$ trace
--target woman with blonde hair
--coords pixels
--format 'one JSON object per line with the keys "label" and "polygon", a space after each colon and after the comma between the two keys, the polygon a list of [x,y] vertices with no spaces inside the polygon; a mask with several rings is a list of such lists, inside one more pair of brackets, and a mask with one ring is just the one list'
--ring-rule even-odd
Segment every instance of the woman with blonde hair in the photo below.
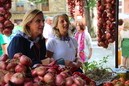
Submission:
{"label": "woman with blonde hair", "polygon": [[129,67],[129,21],[125,21],[124,24],[123,28],[120,33],[121,44],[122,56],[122,66]]}
{"label": "woman with blonde hair", "polygon": [[46,50],[45,44],[45,40],[42,35],[44,24],[44,17],[43,12],[37,9],[33,9],[33,10],[28,11],[24,16],[22,23],[22,25],[23,31],[22,31],[17,34],[16,34],[10,43],[8,47],[8,54],[10,58],[13,58],[14,54],[19,53],[21,53],[29,57],[30,58],[31,58],[33,64],[36,64],[41,62],[41,60],[45,58]]}
{"label": "woman with blonde hair", "polygon": [[49,38],[46,44],[47,52],[47,57],[53,58],[55,60],[61,59],[61,58],[65,61],[60,64],[63,64],[64,66],[64,64],[69,67],[77,69],[80,68],[81,64],[77,59],[77,45],[78,47],[77,42],[75,39],[76,38],[71,37],[69,34],[69,22],[70,24],[68,17],[67,18],[66,14],[60,14],[56,16],[55,16],[53,20],[53,29],[55,37],[50,39]]}

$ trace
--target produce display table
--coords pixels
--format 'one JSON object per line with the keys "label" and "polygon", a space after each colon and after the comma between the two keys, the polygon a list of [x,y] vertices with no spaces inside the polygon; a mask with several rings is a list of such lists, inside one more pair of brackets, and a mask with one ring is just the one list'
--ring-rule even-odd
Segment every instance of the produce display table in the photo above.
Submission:
{"label": "produce display table", "polygon": [[30,58],[24,55],[21,55],[21,53],[17,53],[13,59],[9,59],[7,55],[6,54],[1,57],[0,58],[0,86],[85,86],[89,85],[92,86],[96,86],[96,83],[92,80],[89,78],[84,74],[80,72],[72,71],[75,69],[68,69],[67,67],[60,65],[57,64],[56,61],[52,61],[52,62],[46,65],[40,64],[36,64],[32,66],[31,67],[32,62]]}

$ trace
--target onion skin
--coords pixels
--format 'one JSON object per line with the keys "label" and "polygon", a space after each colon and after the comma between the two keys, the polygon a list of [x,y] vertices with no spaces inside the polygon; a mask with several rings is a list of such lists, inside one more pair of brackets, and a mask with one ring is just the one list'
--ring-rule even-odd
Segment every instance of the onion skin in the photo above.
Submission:
{"label": "onion skin", "polygon": [[40,76],[43,76],[46,72],[47,71],[45,67],[41,66],[38,67],[33,70],[37,72],[35,73]]}
{"label": "onion skin", "polygon": [[[4,78],[0,78],[0,86],[4,86],[6,84],[4,80]],[[6,72],[0,72],[0,77],[4,77],[5,73]]]}
{"label": "onion skin", "polygon": [[34,68],[32,71],[31,69],[31,74],[33,77],[37,76],[36,70]]}
{"label": "onion skin", "polygon": [[32,60],[28,57],[26,55],[22,55],[20,58],[20,63],[27,66],[31,66],[32,64]]}
{"label": "onion skin", "polygon": [[0,32],[2,32],[4,28],[4,27],[3,23],[0,23]]}
{"label": "onion skin", "polygon": [[34,83],[33,86],[42,86],[37,83]]}
{"label": "onion skin", "polygon": [[111,35],[108,31],[106,34],[106,39],[108,39],[112,36]]}
{"label": "onion skin", "polygon": [[11,4],[10,3],[6,3],[4,6],[5,9],[7,10],[11,9]]}
{"label": "onion skin", "polygon": [[0,61],[0,69],[1,69],[5,70],[7,65],[8,64],[4,61]]}
{"label": "onion skin", "polygon": [[71,78],[73,77],[67,77],[66,80],[65,85],[67,86],[71,86],[74,82],[75,81]]}
{"label": "onion skin", "polygon": [[65,78],[67,78],[69,76],[68,73],[63,71],[64,72],[59,73]]}
{"label": "onion skin", "polygon": [[48,83],[52,83],[54,80],[54,75],[51,73],[46,73],[43,78],[44,80],[44,82]]}
{"label": "onion skin", "polygon": [[20,53],[15,53],[17,54],[14,54],[13,58],[16,59],[20,59],[20,57],[24,54]]}
{"label": "onion skin", "polygon": [[47,71],[54,74],[57,74],[57,71],[53,68],[49,68]]}
{"label": "onion skin", "polygon": [[[41,81],[44,82],[44,77],[42,76],[38,76],[37,81],[37,82]],[[39,79],[39,80],[38,81],[38,79]]]}
{"label": "onion skin", "polygon": [[11,17],[12,16],[10,12],[8,12],[3,16],[7,19],[10,19]]}
{"label": "onion skin", "polygon": [[14,73],[10,72],[9,71],[6,75],[5,73],[4,79],[5,83],[8,83]]}
{"label": "onion skin", "polygon": [[9,86],[9,83],[7,83],[3,86]]}
{"label": "onion skin", "polygon": [[11,82],[17,85],[20,85],[24,83],[25,78],[23,74],[21,73],[17,73],[13,74],[10,80]]}
{"label": "onion skin", "polygon": [[75,79],[74,77],[74,81],[77,85],[81,86],[84,86],[84,79],[83,81],[80,77],[76,77]]}
{"label": "onion skin", "polygon": [[0,22],[4,22],[5,21],[5,17],[4,16],[0,16]]}
{"label": "onion skin", "polygon": [[13,24],[10,20],[6,20],[4,23],[5,26],[8,27],[13,25]]}
{"label": "onion skin", "polygon": [[6,66],[6,70],[14,72],[15,70],[15,66],[16,68],[17,64],[13,62],[12,62],[8,63],[8,65]]}
{"label": "onion skin", "polygon": [[34,82],[37,83],[41,81],[40,77],[38,76],[36,77],[34,77]]}
{"label": "onion skin", "polygon": [[106,0],[107,3],[109,3],[113,0]]}
{"label": "onion skin", "polygon": [[29,82],[33,81],[32,80],[32,78],[26,77],[25,78],[24,83]]}
{"label": "onion skin", "polygon": [[70,85],[73,86],[78,86],[78,85],[74,83],[75,84]]}
{"label": "onion skin", "polygon": [[17,65],[15,68],[15,72],[24,72],[24,74],[27,70],[26,66],[22,65]]}
{"label": "onion skin", "polygon": [[0,61],[5,61],[9,58],[7,54],[3,54],[0,58]]}
{"label": "onion skin", "polygon": [[5,15],[6,11],[4,7],[0,7],[0,15]]}
{"label": "onion skin", "polygon": [[33,86],[33,82],[31,81],[29,82],[27,82],[23,85],[26,86]]}
{"label": "onion skin", "polygon": [[0,3],[5,3],[7,1],[5,0],[0,0]]}
{"label": "onion skin", "polygon": [[57,86],[63,86],[65,82],[64,83],[65,79],[61,74],[58,74],[56,77],[56,81],[55,82]]}

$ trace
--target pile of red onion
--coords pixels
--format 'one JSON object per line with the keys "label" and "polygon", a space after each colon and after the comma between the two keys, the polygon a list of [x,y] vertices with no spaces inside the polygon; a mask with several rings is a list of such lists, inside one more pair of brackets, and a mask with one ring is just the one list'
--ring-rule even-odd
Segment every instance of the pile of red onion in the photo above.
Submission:
{"label": "pile of red onion", "polygon": [[8,11],[11,9],[11,0],[0,0],[0,33],[4,34],[8,36],[11,35],[12,31],[14,27],[13,23],[10,21],[11,15],[12,14]]}
{"label": "pile of red onion", "polygon": [[55,63],[55,61],[54,61],[47,65],[37,64],[32,65],[32,60],[28,57],[24,55],[21,53],[16,53],[13,58],[14,59],[9,59],[8,55],[4,54],[4,55],[0,57],[0,86],[85,86],[89,85],[91,86],[95,86],[95,82],[90,79],[85,75],[81,73],[77,72],[72,73],[63,67],[62,67]]}

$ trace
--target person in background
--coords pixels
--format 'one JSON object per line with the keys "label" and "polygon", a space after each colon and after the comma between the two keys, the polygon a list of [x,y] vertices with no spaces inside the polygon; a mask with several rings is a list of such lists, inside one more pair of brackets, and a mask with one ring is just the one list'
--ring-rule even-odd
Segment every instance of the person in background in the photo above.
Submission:
{"label": "person in background", "polygon": [[120,50],[121,44],[120,33],[123,28],[123,23],[124,23],[123,19],[119,19],[118,22],[118,47]]}
{"label": "person in background", "polygon": [[20,31],[22,31],[22,26],[20,25],[21,21],[20,21],[16,22],[16,23],[13,30],[12,35],[13,36],[14,36]]}
{"label": "person in background", "polygon": [[121,45],[122,57],[122,66],[127,67],[129,67],[129,21],[125,21],[124,24],[123,28],[120,32]]}
{"label": "person in background", "polygon": [[5,40],[5,36],[4,35],[0,33],[0,56],[4,55],[2,54],[7,54],[7,41]]}
{"label": "person in background", "polygon": [[27,56],[32,60],[32,64],[42,63],[41,62],[41,60],[45,59],[46,52],[45,39],[42,35],[43,31],[44,23],[44,17],[43,12],[37,9],[35,9],[28,11],[24,16],[23,21],[21,22],[23,29],[23,30],[16,34],[11,41],[8,47],[8,54],[10,58],[13,58],[14,54],[19,53],[21,53]]}
{"label": "person in background", "polygon": [[73,68],[77,69],[81,67],[81,61],[80,63],[77,57],[77,45],[78,47],[76,39],[70,36],[68,32],[69,32],[69,22],[70,24],[68,17],[67,18],[66,14],[60,14],[56,16],[55,16],[53,20],[53,29],[55,37],[50,39],[48,39],[48,41],[46,43],[47,53],[47,57],[52,58],[55,60],[57,60],[61,58],[64,59],[65,65],[70,67]]}
{"label": "person in background", "polygon": [[119,19],[118,22],[119,28],[118,26],[119,30],[122,30],[123,26],[122,26],[124,22],[123,19]]}
{"label": "person in background", "polygon": [[87,62],[88,62],[89,58],[90,59],[92,55],[92,42],[91,37],[87,30],[88,29],[84,27],[86,26],[80,21],[78,21],[76,22],[76,26],[77,32],[75,33],[75,37],[78,43],[78,56],[80,59],[82,63]]}
{"label": "person in background", "polygon": [[70,35],[74,37],[76,30],[76,28],[74,24],[70,22],[69,29],[69,31]]}
{"label": "person in background", "polygon": [[45,39],[52,38],[53,36],[52,26],[53,18],[51,17],[47,17],[45,20],[45,24],[43,32],[43,35]]}

